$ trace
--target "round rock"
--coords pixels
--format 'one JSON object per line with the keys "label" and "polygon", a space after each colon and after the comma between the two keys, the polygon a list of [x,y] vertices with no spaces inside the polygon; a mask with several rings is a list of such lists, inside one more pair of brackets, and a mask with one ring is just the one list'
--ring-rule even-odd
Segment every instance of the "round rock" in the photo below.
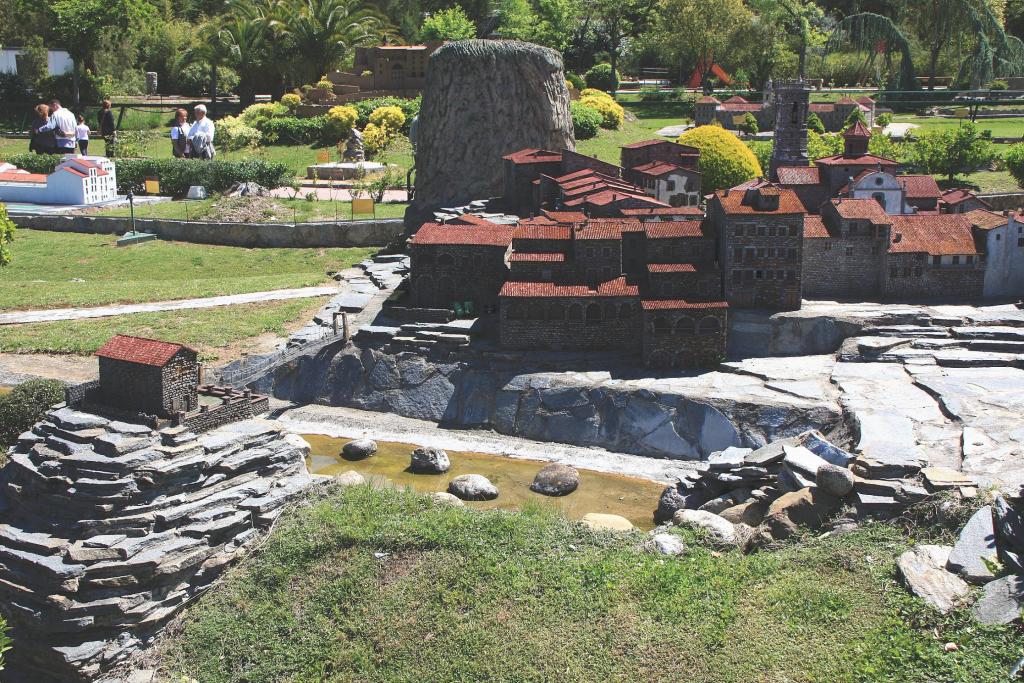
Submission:
{"label": "round rock", "polygon": [[360,459],[372,456],[376,453],[378,449],[377,445],[373,440],[367,439],[358,439],[344,444],[342,451],[343,455],[349,458],[356,459]]}
{"label": "round rock", "polygon": [[464,507],[464,503],[462,500],[448,492],[435,492],[429,495],[437,502],[457,507]]}
{"label": "round rock", "polygon": [[442,449],[431,447],[422,447],[414,450],[411,455],[410,471],[414,473],[427,474],[438,474],[446,472],[450,467],[450,461],[446,452]]}
{"label": "round rock", "polygon": [[593,529],[611,530],[620,531],[627,531],[634,528],[633,524],[627,519],[618,515],[603,513],[588,513],[582,517],[582,522]]}
{"label": "round rock", "polygon": [[651,551],[670,556],[677,556],[683,554],[686,550],[686,545],[679,537],[673,534],[662,532],[653,535],[648,543],[648,547]]}
{"label": "round rock", "polygon": [[530,487],[535,492],[550,496],[566,496],[576,490],[579,484],[579,475],[577,470],[569,465],[558,463],[553,463],[544,467],[537,473]]}
{"label": "round rock", "polygon": [[497,498],[499,494],[498,490],[485,476],[474,474],[468,474],[456,477],[449,482],[448,492],[462,500],[477,501],[491,500]]}
{"label": "round rock", "polygon": [[854,478],[852,473],[849,469],[829,463],[824,463],[819,468],[816,474],[816,485],[824,491],[837,497],[844,497],[852,491],[854,486]]}
{"label": "round rock", "polygon": [[350,470],[334,476],[334,481],[343,486],[356,486],[365,484],[366,480],[361,474],[353,470]]}
{"label": "round rock", "polygon": [[737,530],[734,524],[718,515],[705,511],[685,509],[678,511],[673,518],[673,523],[680,526],[686,526],[704,531],[713,541],[730,544],[737,542]]}

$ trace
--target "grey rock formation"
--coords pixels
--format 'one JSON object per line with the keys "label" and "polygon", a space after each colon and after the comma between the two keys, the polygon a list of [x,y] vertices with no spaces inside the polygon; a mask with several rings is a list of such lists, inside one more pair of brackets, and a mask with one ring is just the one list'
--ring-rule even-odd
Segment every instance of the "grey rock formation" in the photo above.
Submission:
{"label": "grey rock formation", "polygon": [[817,486],[828,493],[841,498],[850,493],[854,487],[854,477],[852,473],[849,469],[828,463],[824,463],[818,470],[816,474],[816,482]]}
{"label": "grey rock formation", "polygon": [[727,544],[735,543],[738,537],[735,525],[716,514],[699,510],[689,510],[685,509],[677,512],[673,519],[673,523],[679,526],[687,526],[704,532],[714,541]]}
{"label": "grey rock formation", "polygon": [[647,546],[651,551],[670,556],[678,556],[683,554],[686,550],[686,545],[678,536],[669,533],[661,532],[652,535],[648,542]]}
{"label": "grey rock formation", "polygon": [[407,227],[418,227],[418,222],[432,210],[445,206],[458,206],[474,200],[503,194],[503,155],[529,147],[556,150],[575,148],[568,93],[561,56],[553,50],[535,45],[513,41],[468,40],[449,43],[436,50],[429,59],[426,84],[416,130],[416,189],[414,202],[407,214]]}
{"label": "grey rock formation", "polygon": [[778,498],[770,505],[766,514],[765,523],[775,539],[786,539],[800,528],[817,529],[839,510],[841,500],[816,487],[802,489],[784,494]]}
{"label": "grey rock formation", "polygon": [[359,473],[353,470],[349,470],[334,476],[333,479],[336,483],[342,486],[358,486],[366,483],[366,479]]}
{"label": "grey rock formation", "polygon": [[462,500],[475,501],[483,501],[495,499],[499,494],[498,490],[485,476],[474,474],[468,474],[456,477],[449,482],[448,492]]}
{"label": "grey rock formation", "polygon": [[284,433],[279,423],[263,420],[244,420],[199,435],[177,428],[158,432],[61,407],[20,437],[0,475],[0,510],[6,508],[0,526],[0,598],[16,638],[9,662],[11,680],[68,682],[96,679],[102,672],[125,661],[154,638],[162,627],[187,603],[202,592],[276,520],[287,504],[313,483],[303,461],[310,448],[302,438]]}
{"label": "grey rock formation", "polygon": [[902,554],[897,561],[899,573],[910,590],[930,606],[943,613],[947,613],[955,607],[968,595],[970,588],[963,580],[945,569],[951,550],[950,546],[918,545]]}
{"label": "grey rock formation", "polygon": [[995,537],[999,558],[1009,571],[1020,574],[1024,573],[1024,516],[1002,496],[997,496],[993,503],[993,518]]}
{"label": "grey rock formation", "polygon": [[550,496],[566,496],[576,490],[579,485],[579,472],[570,465],[559,463],[551,463],[540,470],[535,477],[530,487],[535,492]]}
{"label": "grey rock formation", "polygon": [[349,442],[344,445],[342,449],[343,455],[350,459],[362,459],[373,455],[377,452],[378,448],[377,444],[373,440],[367,439],[359,439]]}
{"label": "grey rock formation", "polygon": [[959,537],[950,554],[947,568],[970,583],[983,583],[995,578],[984,560],[997,561],[997,556],[995,535],[993,525],[993,512],[991,506],[982,506],[970,519],[961,531]]}
{"label": "grey rock formation", "polygon": [[1008,624],[1021,618],[1021,613],[1024,608],[1024,577],[1017,575],[1010,575],[991,581],[985,585],[982,597],[973,605],[973,613],[981,624],[991,625]]}
{"label": "grey rock formation", "polygon": [[447,471],[450,467],[450,460],[446,452],[442,449],[431,447],[421,447],[415,449],[411,455],[410,471],[420,474],[439,474]]}

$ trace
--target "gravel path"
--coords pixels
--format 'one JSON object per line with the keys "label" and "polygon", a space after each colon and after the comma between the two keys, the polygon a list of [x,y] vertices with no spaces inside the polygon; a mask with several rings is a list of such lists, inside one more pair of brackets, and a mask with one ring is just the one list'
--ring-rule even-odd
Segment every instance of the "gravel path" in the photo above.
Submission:
{"label": "gravel path", "polygon": [[338,286],[323,286],[279,290],[202,298],[132,304],[124,304],[85,308],[69,308],[19,311],[0,313],[0,325],[48,322],[67,320],[107,317],[135,313],[207,308],[222,306],[324,296],[337,293]]}

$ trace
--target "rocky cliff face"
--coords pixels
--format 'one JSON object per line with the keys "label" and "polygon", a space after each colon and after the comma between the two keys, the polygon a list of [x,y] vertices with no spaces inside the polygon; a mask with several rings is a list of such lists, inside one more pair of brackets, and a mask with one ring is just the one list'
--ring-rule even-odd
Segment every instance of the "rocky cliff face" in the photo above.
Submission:
{"label": "rocky cliff face", "polygon": [[535,45],[513,41],[468,40],[445,44],[429,58],[427,81],[417,127],[416,176],[416,195],[410,213],[422,213],[439,207],[465,204],[472,200],[501,195],[503,186],[502,156],[522,148],[575,149],[569,98],[561,57],[557,52]]}
{"label": "rocky cliff face", "polygon": [[301,438],[284,433],[278,422],[249,419],[198,435],[177,428],[156,432],[143,425],[115,421],[61,407],[20,437],[7,466],[0,470],[0,608],[11,622],[15,642],[8,668],[9,680],[41,682],[92,680],[145,645],[192,598],[204,590],[267,529],[286,504],[312,481],[303,461],[310,448]]}

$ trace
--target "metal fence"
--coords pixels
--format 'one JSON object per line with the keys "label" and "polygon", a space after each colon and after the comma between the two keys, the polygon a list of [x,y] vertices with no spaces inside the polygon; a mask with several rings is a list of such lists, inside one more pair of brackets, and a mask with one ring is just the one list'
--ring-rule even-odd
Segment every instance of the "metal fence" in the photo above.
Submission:
{"label": "metal fence", "polygon": [[333,344],[347,344],[348,340],[344,337],[344,333],[334,334],[332,328],[324,328],[324,335],[319,339],[273,353],[238,361],[218,369],[210,371],[218,384],[241,388],[262,378],[278,367],[301,357],[317,354]]}

